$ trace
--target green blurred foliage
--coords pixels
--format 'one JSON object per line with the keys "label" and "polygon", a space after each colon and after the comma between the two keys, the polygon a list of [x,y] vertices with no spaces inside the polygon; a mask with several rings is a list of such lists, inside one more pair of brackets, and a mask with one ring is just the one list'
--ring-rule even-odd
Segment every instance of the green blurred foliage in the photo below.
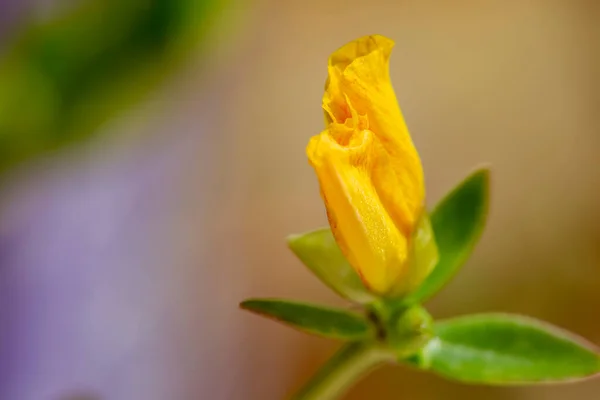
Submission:
{"label": "green blurred foliage", "polygon": [[217,13],[224,3],[219,0],[95,0],[85,2],[77,8],[48,21],[30,23],[17,34],[16,39],[0,59],[0,173],[16,164],[77,139],[86,137],[95,131],[99,125],[133,102],[140,99],[159,83],[200,40],[205,38]]}

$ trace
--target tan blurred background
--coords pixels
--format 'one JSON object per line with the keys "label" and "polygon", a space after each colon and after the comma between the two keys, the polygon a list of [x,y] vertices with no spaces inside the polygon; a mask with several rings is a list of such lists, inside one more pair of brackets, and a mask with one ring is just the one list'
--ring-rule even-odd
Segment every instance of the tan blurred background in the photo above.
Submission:
{"label": "tan blurred background", "polygon": [[[325,225],[326,220],[315,177],[303,153],[309,137],[322,130],[321,100],[328,54],[343,44],[365,34],[380,33],[396,41],[390,69],[398,97],[423,162],[430,206],[480,163],[492,165],[492,206],[488,226],[478,249],[457,278],[428,305],[436,318],[483,311],[508,311],[539,317],[578,333],[600,345],[600,95],[600,3],[594,0],[464,1],[427,0],[423,1],[270,1],[232,4],[225,13],[238,24],[225,42],[218,28],[209,66],[194,61],[159,91],[125,117],[102,128],[108,133],[77,150],[26,168],[28,184],[61,180],[65,170],[77,170],[80,181],[105,183],[103,170],[125,168],[139,153],[149,167],[165,159],[178,165],[155,183],[155,190],[168,195],[123,240],[125,248],[109,253],[123,265],[140,264],[131,285],[116,286],[105,278],[108,308],[131,312],[120,319],[105,308],[99,320],[117,326],[134,315],[138,323],[127,341],[119,333],[89,342],[124,349],[102,367],[134,359],[143,351],[160,352],[125,384],[147,386],[146,399],[281,399],[300,386],[337,347],[335,342],[308,336],[236,309],[244,297],[285,297],[344,304],[305,269],[286,248],[284,236]],[[461,385],[399,367],[379,369],[353,389],[345,399],[447,399],[592,400],[600,397],[600,380],[569,385],[532,388],[490,388]],[[12,197],[27,196],[24,183],[11,184]],[[147,280],[143,295],[129,298],[127,292]],[[88,384],[84,376],[76,383],[101,393],[102,382]],[[125,393],[143,393],[132,389],[107,398],[126,399]],[[142,345],[154,330],[164,332]],[[145,240],[130,243],[143,230]],[[117,197],[113,204],[117,209],[123,204]],[[139,207],[152,199],[139,198]]]}
{"label": "tan blurred background", "polygon": [[[434,315],[442,317],[477,311],[511,311],[539,317],[568,328],[600,344],[600,158],[599,79],[600,3],[593,1],[367,1],[260,2],[252,11],[252,18],[232,54],[214,79],[229,82],[223,95],[225,120],[217,122],[221,138],[215,139],[219,158],[211,167],[218,180],[212,187],[198,181],[190,191],[210,194],[215,206],[208,217],[197,215],[197,230],[218,233],[209,240],[219,251],[203,268],[218,272],[214,282],[224,285],[227,279],[235,279],[236,285],[220,295],[220,306],[232,308],[237,300],[246,296],[285,296],[338,303],[337,299],[294,259],[282,240],[287,233],[308,230],[326,223],[315,178],[303,154],[308,137],[322,130],[320,104],[327,56],[343,43],[366,34],[381,33],[397,41],[390,69],[400,102],[424,164],[430,206],[479,163],[492,164],[492,207],[488,228],[478,249],[457,279],[429,305]],[[231,398],[278,398],[303,382],[336,346],[240,312],[229,344],[244,347],[225,364],[238,370]],[[567,399],[594,399],[600,397],[600,381],[569,386],[522,389],[493,389],[463,386],[400,368],[389,368],[373,374],[348,395],[347,399]],[[197,279],[207,279],[203,271]]]}

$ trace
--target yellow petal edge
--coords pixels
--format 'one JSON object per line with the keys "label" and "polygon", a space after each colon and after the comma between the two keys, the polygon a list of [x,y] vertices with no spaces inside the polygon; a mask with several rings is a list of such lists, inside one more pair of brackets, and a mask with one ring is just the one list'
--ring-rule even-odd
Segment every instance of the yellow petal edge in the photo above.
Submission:
{"label": "yellow petal edge", "polygon": [[397,291],[409,277],[408,261],[411,236],[423,210],[425,193],[421,163],[406,126],[391,83],[389,73],[389,59],[394,42],[380,35],[370,35],[346,44],[329,57],[328,75],[323,102],[326,118],[326,130],[311,138],[307,148],[308,158],[317,175],[331,228],[337,242],[345,256],[370,290],[382,295]]}

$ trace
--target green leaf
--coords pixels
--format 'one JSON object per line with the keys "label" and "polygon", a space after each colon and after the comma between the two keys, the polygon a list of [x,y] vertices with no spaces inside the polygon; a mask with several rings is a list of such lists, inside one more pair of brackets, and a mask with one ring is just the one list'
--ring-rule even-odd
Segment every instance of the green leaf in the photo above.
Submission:
{"label": "green leaf", "polygon": [[373,337],[371,326],[362,315],[345,310],[280,299],[249,299],[240,304],[241,308],[273,319],[309,333],[325,337],[348,340],[358,340]]}
{"label": "green leaf", "polygon": [[422,368],[429,369],[447,378],[472,383],[503,385],[529,384],[537,382],[554,382],[570,380],[586,377],[600,372],[600,356],[596,348],[582,339],[570,333],[546,323],[527,317],[504,314],[481,314],[452,319],[436,323],[434,328],[437,338],[431,341],[424,349],[418,363]]}
{"label": "green leaf", "polygon": [[439,260],[435,268],[419,288],[405,300],[416,303],[425,301],[439,291],[458,271],[472,252],[484,228],[488,209],[489,169],[479,169],[467,178],[444,198],[436,207],[431,214],[431,222],[435,236]]}
{"label": "green leaf", "polygon": [[298,257],[319,279],[333,290],[346,299],[363,304],[369,303],[375,300],[375,296],[369,292],[362,282],[358,275],[345,258],[338,246],[329,227],[303,234],[294,235],[288,236],[288,244],[291,249]]}

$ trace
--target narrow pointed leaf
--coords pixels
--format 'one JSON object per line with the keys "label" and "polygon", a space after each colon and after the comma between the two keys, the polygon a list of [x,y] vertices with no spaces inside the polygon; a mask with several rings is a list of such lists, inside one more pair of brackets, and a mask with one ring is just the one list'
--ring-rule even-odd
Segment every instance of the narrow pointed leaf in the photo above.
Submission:
{"label": "narrow pointed leaf", "polygon": [[426,346],[417,362],[421,367],[432,371],[451,379],[472,383],[502,385],[513,385],[567,381],[583,378],[600,372],[600,356],[595,346],[568,332],[543,322],[527,317],[505,314],[481,314],[452,319],[436,323],[434,329],[437,337]]}
{"label": "narrow pointed leaf", "polygon": [[330,229],[328,227],[311,232],[297,235],[293,235],[288,238],[288,244],[291,249],[304,264],[326,285],[343,297],[352,301],[363,304],[372,302],[375,298],[364,286],[359,276],[344,257],[336,242]]}
{"label": "narrow pointed leaf", "polygon": [[359,314],[345,310],[308,304],[300,302],[280,299],[249,299],[240,304],[241,308],[264,316],[286,324],[305,332],[325,337],[348,340],[359,340],[371,337],[372,333],[371,327],[366,318]]}
{"label": "narrow pointed leaf", "polygon": [[434,269],[423,283],[406,301],[410,302],[423,302],[435,294],[450,281],[467,259],[476,245],[485,225],[488,208],[489,174],[488,169],[480,169],[473,173],[443,199],[436,207],[431,214],[431,222],[435,236],[439,260]]}

